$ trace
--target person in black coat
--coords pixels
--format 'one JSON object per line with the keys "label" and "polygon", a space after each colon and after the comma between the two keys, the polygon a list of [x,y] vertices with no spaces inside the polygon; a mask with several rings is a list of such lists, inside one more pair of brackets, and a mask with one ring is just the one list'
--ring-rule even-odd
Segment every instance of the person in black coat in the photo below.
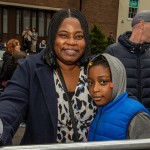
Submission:
{"label": "person in black coat", "polygon": [[118,41],[118,43],[115,43],[106,48],[105,52],[110,54],[120,59],[121,61],[124,65],[126,69],[127,75],[127,90],[130,94],[132,96],[137,99],[142,103],[143,103],[146,108],[150,110],[150,59],[150,10],[146,10],[140,12],[136,14],[132,21],[132,32],[128,31],[119,36]]}
{"label": "person in black coat", "polygon": [[12,73],[10,73],[10,70],[8,73],[8,66],[11,64],[12,60],[12,56],[15,57],[12,55],[15,55],[15,52],[20,52],[20,44],[19,40],[15,39],[11,39],[7,42],[6,47],[6,49],[3,55],[2,60],[3,61],[1,70],[0,75],[0,84],[1,82],[0,86],[3,90],[4,89],[6,85],[8,79],[9,80],[11,77]]}
{"label": "person in black coat", "polygon": [[12,56],[7,59],[3,67],[3,72],[2,72],[0,77],[2,81],[4,87],[2,88],[5,88],[7,81],[11,79],[15,70],[16,69],[18,64],[18,60],[23,59],[27,58],[26,57],[26,53],[22,51],[17,51],[13,53]]}

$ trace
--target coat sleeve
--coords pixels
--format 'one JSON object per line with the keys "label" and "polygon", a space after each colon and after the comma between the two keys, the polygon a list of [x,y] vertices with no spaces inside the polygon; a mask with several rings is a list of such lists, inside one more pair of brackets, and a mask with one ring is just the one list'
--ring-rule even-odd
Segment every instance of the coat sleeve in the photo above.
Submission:
{"label": "coat sleeve", "polygon": [[1,124],[0,122],[1,128],[0,126],[1,131],[0,136],[0,143],[3,143],[3,145],[7,145],[11,144],[11,141],[21,122],[26,118],[25,114],[27,114],[28,103],[29,95],[28,87],[29,83],[29,74],[27,70],[28,66],[23,63],[20,62],[16,70],[15,71],[13,76],[11,80],[9,81],[8,82],[6,87],[3,93],[0,98],[0,116]]}
{"label": "coat sleeve", "polygon": [[141,139],[150,138],[150,117],[147,113],[141,112],[143,113],[138,113],[132,120],[129,126],[129,139]]}

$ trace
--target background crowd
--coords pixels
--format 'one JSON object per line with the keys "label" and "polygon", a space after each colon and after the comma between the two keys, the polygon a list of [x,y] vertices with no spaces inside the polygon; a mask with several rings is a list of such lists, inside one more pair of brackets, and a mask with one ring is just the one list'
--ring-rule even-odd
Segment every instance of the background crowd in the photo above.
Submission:
{"label": "background crowd", "polygon": [[[28,53],[33,53],[40,52],[41,50],[41,49],[45,48],[46,42],[47,41],[43,39],[38,45],[38,34],[35,28],[34,29],[33,27],[31,32],[29,28],[27,25],[22,33],[22,50]],[[42,46],[41,44],[42,42]],[[43,46],[44,44],[44,47]]]}

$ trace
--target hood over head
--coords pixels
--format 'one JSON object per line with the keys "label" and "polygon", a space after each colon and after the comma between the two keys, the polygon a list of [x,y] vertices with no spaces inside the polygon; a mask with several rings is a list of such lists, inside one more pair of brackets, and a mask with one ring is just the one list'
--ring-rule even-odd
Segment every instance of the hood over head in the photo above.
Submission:
{"label": "hood over head", "polygon": [[126,71],[123,64],[122,63],[119,59],[115,57],[108,54],[102,54],[107,60],[109,64],[112,78],[112,82],[114,85],[112,97],[114,99],[120,95],[122,93],[126,91],[126,81],[127,83]]}
{"label": "hood over head", "polygon": [[[95,65],[92,62],[96,59],[103,59],[104,56],[105,57],[109,65],[110,70],[112,79],[113,87],[112,100],[114,100],[116,98],[122,93],[126,91],[126,84],[127,82],[126,71],[123,64],[122,63],[119,59],[109,54],[103,53],[104,54],[99,54],[92,58],[90,62],[89,61],[88,69],[93,66]],[[101,57],[102,55],[103,57]]]}

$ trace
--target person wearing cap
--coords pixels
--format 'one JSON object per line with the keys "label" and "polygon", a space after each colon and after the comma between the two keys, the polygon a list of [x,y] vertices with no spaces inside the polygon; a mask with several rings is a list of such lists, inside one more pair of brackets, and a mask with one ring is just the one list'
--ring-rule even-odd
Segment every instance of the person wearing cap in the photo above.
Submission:
{"label": "person wearing cap", "polygon": [[123,64],[125,67],[127,75],[127,90],[130,94],[130,95],[134,97],[143,104],[150,112],[150,10],[143,10],[145,11],[138,12],[134,17],[132,21],[132,31],[127,31],[118,37],[118,42],[111,45],[106,48],[105,52],[110,54],[120,59]]}

